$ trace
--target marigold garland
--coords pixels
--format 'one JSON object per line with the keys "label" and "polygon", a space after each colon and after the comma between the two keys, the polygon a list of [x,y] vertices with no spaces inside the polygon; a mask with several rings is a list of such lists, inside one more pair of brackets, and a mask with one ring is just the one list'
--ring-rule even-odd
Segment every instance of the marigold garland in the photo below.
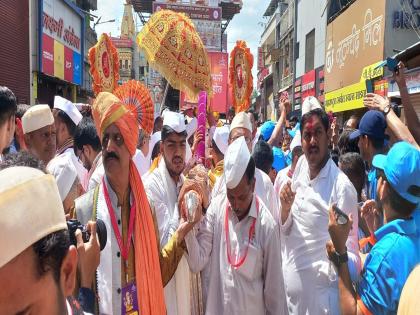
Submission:
{"label": "marigold garland", "polygon": [[238,40],[230,55],[229,74],[229,82],[232,88],[232,103],[236,113],[247,110],[250,106],[250,99],[253,89],[253,81],[252,70],[254,58],[247,46],[246,42],[242,40]]}

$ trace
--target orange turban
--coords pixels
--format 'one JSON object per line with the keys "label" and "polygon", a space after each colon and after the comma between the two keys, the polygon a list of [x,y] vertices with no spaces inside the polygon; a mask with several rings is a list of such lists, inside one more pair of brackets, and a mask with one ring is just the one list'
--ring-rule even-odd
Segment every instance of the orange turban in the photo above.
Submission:
{"label": "orange turban", "polygon": [[[159,260],[158,247],[152,215],[142,181],[134,162],[130,159],[129,181],[136,208],[135,232],[134,230],[135,267],[137,290],[140,314],[152,315],[153,314],[162,315],[166,314],[162,281]],[[133,156],[135,152],[138,136],[139,125],[137,119],[137,112],[135,108],[122,104],[120,100],[114,95],[108,92],[100,92],[94,102],[92,112],[96,127],[101,139],[105,129],[114,123],[119,129],[129,153]]]}

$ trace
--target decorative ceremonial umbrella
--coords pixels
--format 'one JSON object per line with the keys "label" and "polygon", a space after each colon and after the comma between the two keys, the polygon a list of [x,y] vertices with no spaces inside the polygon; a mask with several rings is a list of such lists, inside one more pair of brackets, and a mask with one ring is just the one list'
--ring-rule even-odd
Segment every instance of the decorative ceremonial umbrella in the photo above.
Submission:
{"label": "decorative ceremonial umbrella", "polygon": [[153,131],[154,115],[154,109],[153,102],[150,95],[149,90],[142,84],[139,81],[131,80],[116,88],[113,93],[129,108],[134,111],[135,110],[137,115],[140,126],[150,135]]}
{"label": "decorative ceremonial umbrella", "polygon": [[232,95],[233,105],[236,113],[247,110],[250,105],[250,99],[253,89],[253,78],[252,73],[253,61],[253,57],[245,41],[237,41],[235,46],[230,55],[229,76],[229,82],[232,88]]}
{"label": "decorative ceremonial umbrella", "polygon": [[178,13],[168,10],[160,10],[152,15],[147,23],[138,35],[137,40],[138,46],[145,51],[149,64],[163,75],[170,84],[175,88],[185,92],[190,96],[197,96],[200,91],[205,91],[209,94],[212,94],[212,85],[210,73],[210,67],[207,52],[191,20],[184,13]]}
{"label": "decorative ceremonial umbrella", "polygon": [[103,33],[96,45],[89,49],[89,53],[90,73],[93,79],[92,87],[94,92],[96,95],[100,92],[113,92],[118,85],[119,75],[119,67],[118,54],[116,49],[109,38],[107,34]]}

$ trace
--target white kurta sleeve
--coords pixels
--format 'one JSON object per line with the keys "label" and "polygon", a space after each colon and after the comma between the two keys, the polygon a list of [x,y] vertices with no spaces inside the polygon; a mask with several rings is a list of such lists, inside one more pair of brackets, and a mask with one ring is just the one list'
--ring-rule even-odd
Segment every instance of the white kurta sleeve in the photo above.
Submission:
{"label": "white kurta sleeve", "polygon": [[264,259],[263,263],[264,273],[264,298],[266,314],[280,314],[287,314],[287,307],[282,268],[282,260],[280,246],[280,238],[279,229],[276,227],[269,236],[264,247]]}
{"label": "white kurta sleeve", "polygon": [[149,180],[145,186],[145,189],[148,200],[152,203],[155,213],[158,227],[160,242],[161,247],[167,243],[178,227],[179,223],[179,215],[177,206],[175,203],[174,209],[169,209],[167,204],[165,195],[164,186],[159,184],[157,180],[154,178]]}
{"label": "white kurta sleeve", "polygon": [[342,182],[338,185],[336,185],[338,198],[336,202],[337,206],[344,212],[349,215],[352,214],[353,222],[352,230],[351,228],[346,244],[348,253],[348,265],[351,277],[353,282],[357,281],[361,268],[361,262],[359,254],[358,231],[358,218],[357,195],[356,190],[350,182],[346,181],[347,182]]}
{"label": "white kurta sleeve", "polygon": [[208,262],[211,254],[213,242],[214,227],[216,216],[213,209],[217,208],[212,202],[205,216],[200,223],[198,231],[192,231],[186,235],[185,240],[187,248],[188,253],[187,258],[188,263],[192,272],[196,273],[204,269]]}

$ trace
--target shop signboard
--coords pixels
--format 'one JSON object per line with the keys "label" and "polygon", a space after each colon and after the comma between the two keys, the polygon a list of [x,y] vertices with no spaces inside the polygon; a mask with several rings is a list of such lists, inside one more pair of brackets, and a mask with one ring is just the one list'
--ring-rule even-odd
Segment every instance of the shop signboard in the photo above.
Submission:
{"label": "shop signboard", "polygon": [[384,55],[384,41],[386,0],[377,0],[373,1],[357,0],[331,23],[327,26],[326,39],[325,80],[325,92],[331,92],[358,82],[360,75],[364,66],[383,59]]}
{"label": "shop signboard", "polygon": [[[377,68],[377,65],[381,62],[377,62],[363,68],[359,80],[359,82],[331,92],[325,93],[325,110],[328,112],[340,112],[364,107],[363,106],[363,99],[366,94],[366,80],[374,79],[383,75],[383,68]],[[381,86],[382,81],[378,81],[378,82],[375,86],[375,92],[387,88],[382,84]]]}
{"label": "shop signboard", "polygon": [[[220,52],[209,52],[208,54],[210,62],[211,70],[212,84],[213,92],[213,96],[208,98],[208,103],[213,111],[216,111],[222,113],[226,113],[228,109],[228,54]],[[184,93],[181,93],[180,100],[180,108],[184,109],[187,107],[197,107],[197,100],[192,99],[188,99]]]}
{"label": "shop signboard", "polygon": [[39,37],[39,51],[40,71],[48,75],[79,85],[82,83],[82,60],[81,55],[83,55],[83,37],[84,17],[70,1],[64,0],[39,0],[39,7],[40,16],[39,25],[40,32]]}
{"label": "shop signboard", "polygon": [[221,23],[222,19],[222,10],[220,7],[216,7],[193,5],[187,5],[171,3],[167,3],[153,2],[153,12],[165,9],[183,13],[190,17],[194,24],[205,46],[208,50],[221,51],[222,45]]}
{"label": "shop signboard", "polygon": [[308,96],[315,96],[316,94],[315,81],[315,74],[316,74],[315,70],[311,70],[303,75],[302,77],[302,81],[301,90],[302,100],[303,100]]}

